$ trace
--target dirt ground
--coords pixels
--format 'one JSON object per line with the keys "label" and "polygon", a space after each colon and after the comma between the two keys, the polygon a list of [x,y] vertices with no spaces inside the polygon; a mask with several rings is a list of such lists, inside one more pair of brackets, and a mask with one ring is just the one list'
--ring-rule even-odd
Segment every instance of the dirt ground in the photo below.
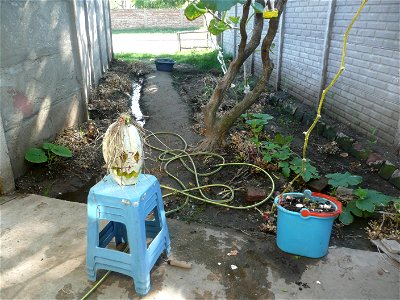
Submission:
{"label": "dirt ground", "polygon": [[[110,124],[115,120],[119,113],[130,110],[129,95],[132,91],[131,81],[145,77],[143,95],[140,104],[146,119],[145,129],[150,132],[163,131],[180,133],[192,147],[200,140],[201,127],[197,123],[200,117],[199,108],[208,98],[216,81],[217,73],[201,73],[187,66],[178,66],[172,74],[155,71],[142,64],[128,64],[116,60],[93,92],[89,105],[89,121],[74,129],[67,129],[56,138],[56,142],[71,147],[75,156],[68,160],[61,160],[50,166],[31,166],[30,170],[16,181],[17,191],[43,195],[78,202],[85,202],[88,190],[106,174],[101,151],[102,136]],[[210,205],[194,200],[180,210],[168,216],[189,222],[203,223],[226,228],[232,228],[250,236],[263,237],[274,228],[265,228],[261,212],[270,209],[271,200],[257,208],[260,210],[238,210]],[[363,187],[375,189],[393,196],[398,195],[398,190],[382,179],[374,171],[350,156],[344,158],[340,156],[341,151],[330,151],[328,139],[313,136],[310,140],[309,151],[313,164],[318,167],[320,174],[348,171],[363,177]],[[268,191],[272,188],[269,181],[258,173],[243,169],[241,177],[237,168],[227,167],[214,176],[207,176],[201,179],[203,183],[234,183],[237,190],[232,205],[241,206],[252,204],[244,201],[246,187],[261,187]],[[268,104],[268,94],[263,94],[260,104],[251,109],[275,116],[265,131],[274,131],[293,136],[292,150],[300,154],[303,141],[303,132],[307,128],[288,117],[278,108]],[[360,249],[372,249],[368,240],[364,229],[367,225],[366,219],[358,219],[352,225],[344,227],[337,222],[333,235],[334,245]],[[158,155],[157,151],[147,149],[146,171],[157,176],[162,184],[178,187],[168,176],[156,160]],[[192,174],[177,163],[173,163],[170,168],[171,172],[178,175],[188,187],[192,187],[195,181]],[[167,211],[175,208],[184,203],[185,198],[177,195],[164,198]],[[235,161],[235,153],[228,138],[227,146],[217,151],[229,161]],[[241,95],[239,81],[237,90],[232,91],[222,107],[227,110]],[[286,179],[279,173],[271,169],[275,183],[275,192],[282,191]],[[211,166],[218,161],[197,157],[200,172],[212,170]],[[181,148],[181,142],[174,136],[159,136],[160,140],[173,148]],[[212,199],[219,198],[223,191],[218,189],[207,191]],[[242,130],[239,122],[232,132]],[[158,144],[153,137],[151,143]],[[302,184],[298,189],[304,189]]]}

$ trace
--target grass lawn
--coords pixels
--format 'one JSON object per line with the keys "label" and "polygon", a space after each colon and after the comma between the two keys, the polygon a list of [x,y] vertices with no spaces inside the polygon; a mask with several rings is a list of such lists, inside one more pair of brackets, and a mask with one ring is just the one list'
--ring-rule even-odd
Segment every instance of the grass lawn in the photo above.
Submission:
{"label": "grass lawn", "polygon": [[185,27],[183,28],[144,28],[126,29],[112,30],[112,34],[149,34],[153,33],[166,34],[176,33],[182,31],[193,31],[203,29],[200,27]]}
{"label": "grass lawn", "polygon": [[[115,58],[126,61],[143,60],[153,60],[157,58],[169,58],[174,60],[178,63],[187,63],[193,65],[200,70],[209,70],[213,68],[220,70],[220,64],[217,59],[217,52],[214,50],[184,50],[186,51],[176,52],[173,54],[162,54],[158,55],[143,53],[145,54],[137,53],[121,53],[115,54]],[[225,56],[225,61],[231,57]]]}

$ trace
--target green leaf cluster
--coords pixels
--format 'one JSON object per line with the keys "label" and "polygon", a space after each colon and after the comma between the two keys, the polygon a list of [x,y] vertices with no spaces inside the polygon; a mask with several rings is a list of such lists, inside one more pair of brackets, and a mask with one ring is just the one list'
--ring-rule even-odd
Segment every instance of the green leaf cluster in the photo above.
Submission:
{"label": "green leaf cluster", "polygon": [[348,172],[344,172],[346,173],[333,173],[325,175],[325,177],[329,179],[328,184],[335,188],[340,187],[338,186],[344,187],[355,186],[359,185],[362,181],[362,177],[361,176],[353,175]]}
{"label": "green leaf cluster", "polygon": [[[346,205],[343,208],[342,214],[339,216],[339,220],[345,225],[351,224],[354,220],[354,216],[361,217],[367,217],[375,212],[376,207],[389,205],[389,203],[394,202],[395,204],[400,203],[400,199],[389,196],[375,190],[359,188],[353,190],[352,196],[352,200],[348,201]],[[362,183],[362,176],[354,175],[348,172],[344,173],[332,173],[324,175],[328,178],[328,184],[334,188],[343,187],[355,187]]]}
{"label": "green leaf cluster", "polygon": [[384,194],[375,190],[365,189],[359,188],[353,191],[355,199],[347,203],[347,204],[343,209],[343,211],[339,218],[339,219],[344,225],[348,225],[352,223],[354,219],[353,215],[359,217],[368,217],[374,212],[377,207],[386,206],[393,202],[395,206],[398,206],[400,202],[400,198],[395,198]]}
{"label": "green leaf cluster", "polygon": [[[263,160],[269,163],[277,163],[282,172],[285,177],[289,177],[293,171],[294,174],[299,174],[301,170],[302,159],[297,156],[291,149],[290,147],[293,137],[291,136],[285,136],[279,133],[275,135],[274,139],[270,141],[266,141],[262,142],[262,146]],[[318,170],[307,161],[305,166],[306,170],[302,175],[303,180],[306,182],[314,178],[319,178]]]}
{"label": "green leaf cluster", "polygon": [[42,144],[41,148],[37,148],[33,147],[28,149],[25,154],[25,159],[32,163],[41,163],[48,162],[50,165],[58,157],[65,157],[67,158],[72,157],[72,153],[70,149],[64,146],[56,144],[46,142]]}
{"label": "green leaf cluster", "polygon": [[[199,0],[188,3],[190,4],[185,8],[184,13],[186,17],[190,22],[204,15],[205,13],[210,12],[214,13],[217,12],[225,12],[229,10],[230,8],[239,3],[243,4],[245,2],[242,0]],[[214,35],[219,35],[224,31],[232,28],[239,23],[240,18],[231,16],[227,17],[225,13],[218,19],[215,18],[210,21],[208,28],[209,32]]]}
{"label": "green leaf cluster", "polygon": [[255,143],[257,147],[260,145],[259,136],[263,129],[265,125],[267,125],[269,120],[273,119],[272,115],[267,114],[247,113],[246,114],[242,114],[241,117],[245,119],[245,124],[249,125],[254,138],[250,139]]}

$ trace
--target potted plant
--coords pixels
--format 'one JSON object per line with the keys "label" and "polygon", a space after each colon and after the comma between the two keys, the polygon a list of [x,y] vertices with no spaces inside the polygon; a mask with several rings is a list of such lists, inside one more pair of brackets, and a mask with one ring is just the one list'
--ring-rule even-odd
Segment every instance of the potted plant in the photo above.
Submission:
{"label": "potted plant", "polygon": [[334,220],[342,211],[342,205],[338,200],[331,196],[319,193],[313,193],[309,190],[305,190],[304,193],[285,193],[280,195],[275,198],[274,202],[278,209],[277,226],[277,236],[276,241],[279,248],[286,252],[312,258],[319,258],[325,256],[328,251],[330,237]]}

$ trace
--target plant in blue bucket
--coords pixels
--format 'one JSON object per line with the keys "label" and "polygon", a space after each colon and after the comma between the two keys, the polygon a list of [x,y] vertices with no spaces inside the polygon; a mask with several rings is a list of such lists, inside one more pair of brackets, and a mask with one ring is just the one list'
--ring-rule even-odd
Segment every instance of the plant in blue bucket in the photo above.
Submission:
{"label": "plant in blue bucket", "polygon": [[277,226],[277,236],[276,241],[279,248],[284,251],[293,254],[313,258],[319,258],[325,256],[328,251],[330,237],[334,220],[342,211],[342,205],[338,200],[331,196],[319,193],[313,193],[309,190],[306,190],[302,193],[285,193],[280,195],[275,198],[274,202],[278,209]]}

